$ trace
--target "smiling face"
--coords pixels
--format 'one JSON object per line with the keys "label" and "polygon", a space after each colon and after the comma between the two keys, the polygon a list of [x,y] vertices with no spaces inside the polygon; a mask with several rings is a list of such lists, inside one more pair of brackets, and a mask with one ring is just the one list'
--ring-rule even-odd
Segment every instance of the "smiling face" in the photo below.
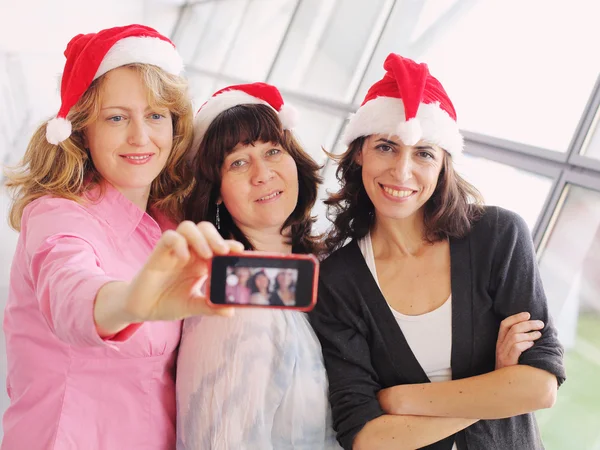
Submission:
{"label": "smiling face", "polygon": [[421,141],[414,146],[405,146],[397,136],[379,135],[371,135],[365,141],[361,151],[357,156],[357,161],[362,167],[362,180],[366,191],[375,209],[377,216],[395,219],[405,219],[422,212],[422,208],[435,191],[445,155],[443,150],[434,145]]}
{"label": "smiling face", "polygon": [[243,268],[238,268],[234,271],[239,280],[240,285],[244,285],[244,287],[246,283],[250,277],[250,272],[248,268],[242,267]]}
{"label": "smiling face", "polygon": [[265,273],[260,273],[256,275],[255,282],[257,288],[260,292],[265,293],[267,292],[269,285],[269,280]]}
{"label": "smiling face", "polygon": [[127,198],[138,197],[140,193],[149,192],[151,183],[160,173],[165,166],[173,144],[173,125],[169,109],[151,107],[148,101],[148,93],[140,76],[136,71],[126,67],[121,67],[106,73],[100,92],[100,109],[98,118],[84,130],[86,146],[90,152],[94,165],[102,177],[124,194]]}
{"label": "smiling face", "polygon": [[298,173],[296,163],[290,154],[285,151],[281,145],[259,141],[249,145],[239,144],[225,158],[221,171],[222,176],[220,193],[222,200],[237,226],[257,230],[268,228],[275,228],[280,229],[295,208],[298,200]]}
{"label": "smiling face", "polygon": [[294,274],[292,270],[290,269],[286,269],[288,270],[283,270],[277,274],[277,281],[280,288],[289,288],[292,283],[294,278]]}

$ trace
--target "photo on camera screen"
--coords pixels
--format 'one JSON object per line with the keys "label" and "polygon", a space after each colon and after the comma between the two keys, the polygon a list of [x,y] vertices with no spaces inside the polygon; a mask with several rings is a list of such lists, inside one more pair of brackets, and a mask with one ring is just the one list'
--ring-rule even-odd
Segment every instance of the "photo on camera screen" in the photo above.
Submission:
{"label": "photo on camera screen", "polygon": [[298,268],[248,267],[237,265],[237,266],[226,266],[225,297],[226,303],[244,305],[292,307],[296,306],[296,288],[298,280]]}
{"label": "photo on camera screen", "polygon": [[210,274],[210,292],[209,299],[210,303],[216,306],[230,306],[292,309],[302,311],[309,311],[314,307],[317,298],[318,260],[312,255],[294,255],[262,254],[258,252],[248,252],[248,254],[224,255],[216,256],[212,259]]}

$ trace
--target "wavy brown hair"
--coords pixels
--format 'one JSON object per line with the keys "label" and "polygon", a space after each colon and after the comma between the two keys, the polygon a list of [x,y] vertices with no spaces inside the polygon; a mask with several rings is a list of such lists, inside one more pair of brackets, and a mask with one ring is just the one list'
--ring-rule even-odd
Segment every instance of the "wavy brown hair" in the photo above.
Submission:
{"label": "wavy brown hair", "polygon": [[[260,104],[236,105],[219,114],[211,123],[198,149],[193,149],[196,153],[193,164],[195,172],[195,185],[184,205],[185,218],[194,222],[208,221],[216,225],[216,203],[220,195],[222,168],[225,159],[238,144],[249,145],[259,142],[268,142],[279,145],[293,157],[297,167],[299,188],[297,205],[280,229],[282,233],[289,228],[288,242],[295,253],[309,253],[320,254],[322,249],[321,237],[312,235],[312,226],[316,219],[310,213],[317,199],[318,187],[322,180],[319,173],[320,167],[303,149],[290,131],[284,129],[275,111],[268,106]],[[235,224],[225,205],[219,204],[220,232],[224,238],[232,238],[242,242],[247,250],[254,250],[248,239]]]}
{"label": "wavy brown hair", "polygon": [[[46,123],[42,124],[35,132],[19,165],[6,171],[8,189],[13,198],[8,221],[13,229],[20,231],[23,209],[37,198],[48,195],[84,202],[82,194],[102,180],[100,173],[95,168],[89,152],[84,145],[84,129],[98,118],[101,105],[101,92],[105,75],[94,81],[69,113],[68,118],[72,124],[72,133],[70,137],[56,146],[46,141]],[[173,146],[165,167],[151,185],[148,206],[156,208],[175,221],[181,219],[183,199],[190,190],[193,178],[185,154],[190,146],[193,132],[193,111],[185,80],[181,77],[169,74],[156,66],[136,63],[124,66],[136,71],[147,88],[149,104],[154,107],[169,109],[173,123]]]}
{"label": "wavy brown hair", "polygon": [[[325,240],[326,251],[331,252],[339,248],[349,239],[360,239],[367,235],[375,221],[374,206],[365,189],[362,179],[362,168],[356,161],[368,136],[356,138],[344,154],[337,156],[329,155],[339,163],[336,173],[341,188],[337,193],[331,194],[325,202],[327,206],[327,217],[333,224]],[[436,188],[431,197],[424,206],[424,219],[425,239],[431,243],[449,238],[462,238],[468,234],[473,223],[480,218],[483,211],[483,199],[479,191],[456,172],[450,155],[445,152]]]}

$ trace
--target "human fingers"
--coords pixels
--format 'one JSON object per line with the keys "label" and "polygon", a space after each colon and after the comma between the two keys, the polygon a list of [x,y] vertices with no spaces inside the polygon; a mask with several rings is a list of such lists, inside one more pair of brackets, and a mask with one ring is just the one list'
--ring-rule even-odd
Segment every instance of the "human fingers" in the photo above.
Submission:
{"label": "human fingers", "polygon": [[197,225],[190,221],[183,221],[177,228],[177,233],[181,235],[186,241],[188,246],[203,260],[210,259],[213,255],[211,247],[210,247],[204,234]]}
{"label": "human fingers", "polygon": [[504,319],[500,324],[497,342],[503,342],[508,332],[512,326],[520,322],[529,320],[530,316],[529,312],[522,312],[510,316]]}
{"label": "human fingers", "polygon": [[205,238],[212,252],[220,255],[228,253],[229,248],[225,240],[214,226],[212,223],[204,221],[197,224],[197,228],[198,228]]}
{"label": "human fingers", "polygon": [[166,230],[157,243],[148,260],[145,267],[152,270],[167,270],[171,269],[178,264],[184,264],[191,258],[186,240],[179,234],[172,230]]}
{"label": "human fingers", "polygon": [[234,308],[228,307],[223,308],[219,307],[215,307],[210,305],[206,297],[202,295],[197,295],[190,299],[189,304],[188,311],[188,315],[193,316],[200,315],[229,317],[233,316],[235,312]]}
{"label": "human fingers", "polygon": [[527,333],[532,331],[541,330],[544,328],[544,322],[537,320],[529,320],[514,324],[508,331],[507,335],[516,334]]}
{"label": "human fingers", "polygon": [[502,367],[516,365],[521,354],[525,350],[532,347],[537,339],[538,339],[543,335],[538,330],[525,333],[509,334],[503,342],[497,345],[496,353],[497,367]]}
{"label": "human fingers", "polygon": [[511,361],[512,365],[516,365],[521,354],[526,350],[534,346],[534,341],[523,341],[515,344],[511,346],[510,350],[508,353],[508,359]]}
{"label": "human fingers", "polygon": [[244,251],[245,249],[244,245],[241,242],[233,240],[227,240],[225,241],[229,248],[229,252],[234,253],[240,253]]}

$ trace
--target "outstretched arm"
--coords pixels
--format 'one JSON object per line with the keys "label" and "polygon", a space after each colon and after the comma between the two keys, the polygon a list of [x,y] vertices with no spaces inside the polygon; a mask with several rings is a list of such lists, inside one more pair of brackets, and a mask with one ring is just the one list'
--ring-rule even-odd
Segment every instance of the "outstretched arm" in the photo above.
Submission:
{"label": "outstretched arm", "polygon": [[40,310],[48,325],[60,340],[71,345],[82,346],[114,345],[131,337],[145,320],[173,320],[195,314],[228,314],[231,310],[209,308],[204,298],[196,292],[195,285],[200,278],[205,277],[208,260],[216,253],[242,249],[241,245],[225,241],[205,223],[198,226],[190,222],[184,223],[175,231],[167,231],[161,238],[146,264],[132,281],[108,274],[103,268],[102,258],[95,246],[94,236],[104,232],[96,222],[88,220],[78,204],[64,199],[51,199],[28,208],[24,217],[22,252],[27,264],[32,287],[38,301]]}
{"label": "outstretched arm", "polygon": [[103,337],[115,335],[130,325],[150,320],[176,320],[199,314],[218,315],[231,315],[231,308],[210,308],[197,288],[198,282],[207,276],[209,260],[216,254],[227,254],[232,250],[243,251],[243,245],[237,242],[223,240],[212,224],[205,222],[197,225],[185,220],[175,231],[169,230],[164,233],[144,266],[131,282],[114,282],[106,284],[97,292],[94,308],[94,318],[98,332]]}

